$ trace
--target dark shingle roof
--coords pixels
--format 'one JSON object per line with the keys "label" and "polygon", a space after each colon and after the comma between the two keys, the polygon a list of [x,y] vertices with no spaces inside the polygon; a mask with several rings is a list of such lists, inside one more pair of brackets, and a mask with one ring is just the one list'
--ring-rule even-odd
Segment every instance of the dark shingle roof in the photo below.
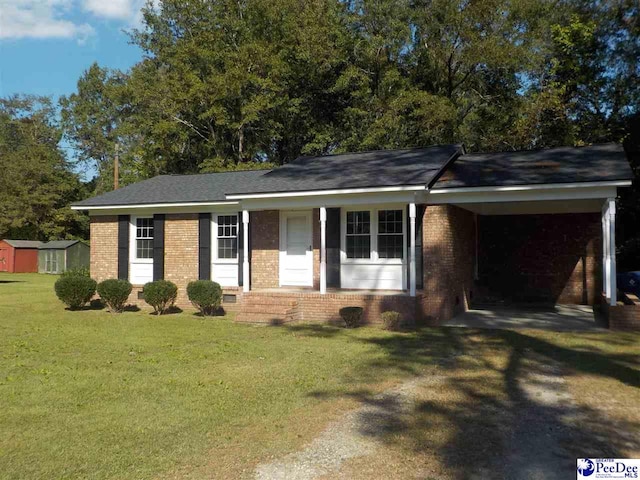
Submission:
{"label": "dark shingle roof", "polygon": [[[74,204],[78,207],[109,206],[124,206],[140,204],[201,203],[227,200],[226,195],[259,193],[332,190],[337,189],[409,185],[428,185],[435,180],[449,160],[462,153],[462,147],[457,144],[400,150],[385,150],[300,158],[288,164],[273,170],[229,172],[194,175],[162,175]],[[608,144],[583,147],[563,147],[543,150],[460,155],[444,172],[433,186],[441,188],[567,183],[632,179],[632,173],[621,145]]]}
{"label": "dark shingle roof", "polygon": [[229,194],[326,190],[356,188],[409,185],[427,185],[451,157],[462,152],[462,147],[458,145],[443,145],[429,147],[398,150],[383,150],[310,157],[302,157],[266,174],[253,185],[238,185],[225,193]]}
{"label": "dark shingle roof", "polygon": [[251,189],[257,179],[263,176],[268,170],[250,171],[228,172],[192,175],[162,175],[115,190],[74,204],[74,206],[105,206],[112,205],[116,206],[138,204],[202,202],[226,201],[225,194],[230,189],[243,187]]}
{"label": "dark shingle roof", "polygon": [[4,239],[4,241],[10,245],[15,248],[38,248],[42,243],[41,241],[20,240]]}
{"label": "dark shingle roof", "polygon": [[547,184],[623,180],[632,180],[633,175],[622,146],[615,143],[581,147],[562,147],[530,151],[472,154],[463,155],[449,168],[435,184],[433,188],[475,187],[486,186],[503,186],[533,184]]}
{"label": "dark shingle roof", "polygon": [[42,249],[65,249],[81,241],[79,240],[59,240],[55,241],[50,241],[42,244],[37,248]]}

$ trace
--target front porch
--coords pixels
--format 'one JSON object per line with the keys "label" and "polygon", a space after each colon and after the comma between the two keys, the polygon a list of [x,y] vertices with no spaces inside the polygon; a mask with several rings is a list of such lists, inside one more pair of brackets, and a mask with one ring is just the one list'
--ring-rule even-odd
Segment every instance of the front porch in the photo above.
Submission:
{"label": "front porch", "polygon": [[330,288],[324,293],[310,289],[286,288],[263,288],[241,294],[240,307],[235,320],[244,323],[258,323],[275,325],[294,322],[317,322],[333,324],[343,324],[338,311],[342,308],[349,306],[359,306],[363,308],[363,324],[379,323],[381,312],[393,310],[401,313],[404,321],[410,324],[415,324],[422,299],[422,290],[413,297],[407,292],[371,290],[359,290]]}

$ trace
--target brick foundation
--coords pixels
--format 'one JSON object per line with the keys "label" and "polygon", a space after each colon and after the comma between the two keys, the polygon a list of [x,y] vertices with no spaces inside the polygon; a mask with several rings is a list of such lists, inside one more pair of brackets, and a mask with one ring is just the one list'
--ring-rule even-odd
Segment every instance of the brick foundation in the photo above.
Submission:
{"label": "brick foundation", "polygon": [[423,219],[424,288],[419,319],[429,325],[437,325],[468,309],[473,295],[474,280],[475,230],[473,213],[452,205],[427,206]]}
{"label": "brick foundation", "polygon": [[619,304],[615,306],[609,305],[605,298],[601,298],[598,307],[605,318],[608,324],[609,329],[623,331],[640,331],[640,304],[628,305],[623,305]]}
{"label": "brick foundation", "polygon": [[[252,292],[243,295],[243,302],[248,308],[241,308],[238,320],[256,323],[275,323],[300,322],[344,324],[338,312],[342,307],[358,306],[363,308],[362,324],[381,324],[381,313],[387,311],[397,311],[401,313],[403,320],[406,324],[414,324],[416,320],[416,308],[421,300],[420,296],[413,298],[405,294],[391,295],[382,295],[360,294],[353,292],[320,294],[316,292]],[[256,305],[260,305],[260,310],[254,311]]]}

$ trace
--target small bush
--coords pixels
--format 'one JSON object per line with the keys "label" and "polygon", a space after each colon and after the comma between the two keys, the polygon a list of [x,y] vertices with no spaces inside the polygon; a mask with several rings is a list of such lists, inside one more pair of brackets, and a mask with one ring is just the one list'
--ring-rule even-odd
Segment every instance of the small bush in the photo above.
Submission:
{"label": "small bush", "polygon": [[61,275],[63,277],[90,277],[90,272],[88,267],[77,267],[79,268],[74,268],[65,270]]}
{"label": "small bush", "polygon": [[339,314],[344,321],[347,328],[357,328],[360,324],[363,312],[363,307],[344,307],[339,310]]}
{"label": "small bush", "polygon": [[204,315],[213,315],[220,306],[222,298],[222,290],[219,284],[210,280],[199,280],[188,283],[187,290],[188,297],[192,304]]}
{"label": "small bush", "polygon": [[132,290],[132,286],[129,281],[121,279],[110,279],[100,282],[97,286],[97,291],[103,302],[107,305],[111,312],[117,313],[122,311]]}
{"label": "small bush", "polygon": [[154,308],[154,312],[158,315],[160,315],[173,305],[177,296],[177,286],[172,282],[164,280],[158,280],[144,285],[143,292],[145,302]]}
{"label": "small bush", "polygon": [[400,313],[395,311],[386,311],[381,314],[383,325],[383,329],[393,331],[399,329],[401,325],[402,318]]}
{"label": "small bush", "polygon": [[61,276],[55,283],[54,287],[57,297],[72,310],[79,309],[89,302],[96,292],[96,281],[86,276]]}

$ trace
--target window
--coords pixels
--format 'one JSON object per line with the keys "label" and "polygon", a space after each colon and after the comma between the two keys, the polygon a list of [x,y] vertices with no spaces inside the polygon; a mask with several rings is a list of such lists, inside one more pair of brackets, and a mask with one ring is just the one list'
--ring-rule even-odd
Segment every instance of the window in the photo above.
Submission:
{"label": "window", "polygon": [[403,214],[402,210],[380,210],[378,213],[378,257],[388,259],[402,259],[404,250],[403,245]]}
{"label": "window", "polygon": [[346,250],[347,258],[355,259],[366,258],[370,258],[371,254],[370,215],[370,211],[351,211],[346,213]]}
{"label": "window", "polygon": [[135,239],[136,253],[136,259],[153,259],[153,239],[154,231],[152,218],[136,218],[136,235]]}
{"label": "window", "polygon": [[236,259],[238,254],[238,219],[237,215],[217,215],[217,259]]}

